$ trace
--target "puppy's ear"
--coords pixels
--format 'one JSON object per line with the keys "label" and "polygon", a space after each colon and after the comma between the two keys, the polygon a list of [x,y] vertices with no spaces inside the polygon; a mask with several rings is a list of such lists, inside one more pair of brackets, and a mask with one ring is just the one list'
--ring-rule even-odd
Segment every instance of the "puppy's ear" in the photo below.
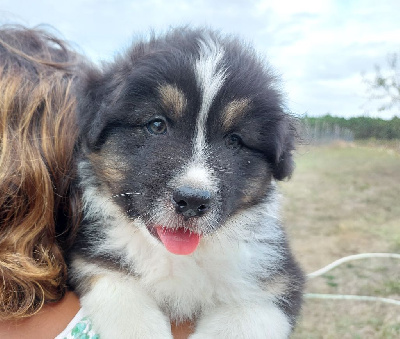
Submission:
{"label": "puppy's ear", "polygon": [[294,169],[294,162],[292,154],[294,150],[297,137],[297,133],[296,122],[294,118],[288,115],[284,115],[278,124],[275,136],[275,150],[274,159],[272,159],[272,170],[274,178],[278,180],[283,180],[290,177]]}
{"label": "puppy's ear", "polygon": [[104,105],[104,96],[105,96],[103,84],[103,75],[100,70],[93,66],[86,68],[82,73],[84,74],[80,79],[80,81],[77,87],[77,93],[78,105],[77,103],[80,141],[85,143],[90,148],[94,148],[96,144],[105,122],[102,119],[103,114],[100,114],[101,109]]}

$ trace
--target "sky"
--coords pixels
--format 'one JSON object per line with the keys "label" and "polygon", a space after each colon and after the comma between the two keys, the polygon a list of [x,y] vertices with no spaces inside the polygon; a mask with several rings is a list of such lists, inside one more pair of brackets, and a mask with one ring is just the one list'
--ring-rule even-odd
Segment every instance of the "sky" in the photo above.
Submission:
{"label": "sky", "polygon": [[0,0],[0,24],[18,23],[31,27],[40,24],[47,24],[59,31],[62,37],[74,43],[79,50],[94,61],[111,60],[115,54],[124,50],[136,39],[147,35],[151,29],[161,33],[171,27],[184,25],[205,26],[220,30],[223,34],[234,34],[252,43],[259,54],[266,58],[280,76],[287,99],[287,107],[297,115],[321,116],[327,114],[344,117],[367,116],[389,119],[395,115],[400,116],[400,108],[378,112],[377,108],[382,102],[370,100],[365,79],[372,79],[375,65],[380,65],[385,70],[388,55],[400,51],[400,0],[291,0],[150,0],[146,1],[132,0],[75,0],[61,1],[39,0]]}

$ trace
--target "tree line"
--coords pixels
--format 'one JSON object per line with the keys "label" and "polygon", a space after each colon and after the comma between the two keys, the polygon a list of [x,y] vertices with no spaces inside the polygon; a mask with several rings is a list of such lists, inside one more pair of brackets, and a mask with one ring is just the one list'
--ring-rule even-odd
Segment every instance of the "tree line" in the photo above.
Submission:
{"label": "tree line", "polygon": [[390,120],[386,120],[378,118],[362,117],[343,118],[339,117],[334,117],[330,115],[326,115],[321,117],[307,117],[302,118],[302,122],[306,131],[314,138],[320,139],[327,135],[331,135],[338,139],[351,140],[352,138],[357,139],[369,139],[371,138],[389,140],[400,139],[400,117],[394,117]]}

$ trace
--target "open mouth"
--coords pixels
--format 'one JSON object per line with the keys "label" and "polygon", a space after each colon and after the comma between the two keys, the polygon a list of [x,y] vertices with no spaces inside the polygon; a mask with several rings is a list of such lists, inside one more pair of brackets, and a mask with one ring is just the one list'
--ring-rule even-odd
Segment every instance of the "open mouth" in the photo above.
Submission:
{"label": "open mouth", "polygon": [[195,251],[199,244],[201,239],[201,235],[193,232],[183,227],[175,228],[170,228],[162,226],[156,226],[155,229],[158,237],[168,251],[174,254],[181,255],[187,255],[191,254]]}

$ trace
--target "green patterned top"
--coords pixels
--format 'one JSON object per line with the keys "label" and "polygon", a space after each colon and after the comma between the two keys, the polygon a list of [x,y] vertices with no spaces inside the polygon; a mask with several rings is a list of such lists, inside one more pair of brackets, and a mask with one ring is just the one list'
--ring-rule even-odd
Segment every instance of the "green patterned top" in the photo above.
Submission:
{"label": "green patterned top", "polygon": [[100,339],[100,335],[96,334],[92,327],[92,324],[89,318],[83,315],[82,308],[72,320],[63,332],[58,335],[55,339]]}

